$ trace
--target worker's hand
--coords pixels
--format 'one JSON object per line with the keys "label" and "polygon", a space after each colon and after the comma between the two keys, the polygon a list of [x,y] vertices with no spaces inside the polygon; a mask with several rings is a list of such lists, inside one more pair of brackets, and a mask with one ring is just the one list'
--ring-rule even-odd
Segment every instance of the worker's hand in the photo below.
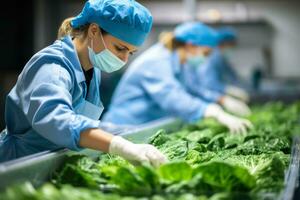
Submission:
{"label": "worker's hand", "polygon": [[114,136],[110,144],[109,151],[109,153],[116,155],[118,155],[124,158],[133,164],[139,164],[143,162],[148,162],[154,166],[156,167],[166,162],[167,162],[167,158],[155,147],[153,145],[147,144],[135,144],[119,136]]}
{"label": "worker's hand", "polygon": [[247,116],[251,114],[251,110],[250,109],[247,105],[247,104],[242,101],[239,100],[231,97],[229,96],[225,96],[223,97],[222,98],[221,105],[228,111],[239,116]]}
{"label": "worker's hand", "polygon": [[249,102],[249,97],[248,93],[244,90],[238,87],[232,86],[227,86],[225,89],[225,93],[229,95],[237,98],[245,102]]}
{"label": "worker's hand", "polygon": [[247,133],[247,129],[252,128],[252,126],[251,122],[245,119],[239,118],[229,114],[223,111],[223,110],[219,105],[215,104],[210,104],[207,108],[205,112],[205,117],[212,117],[219,121],[222,124],[229,128],[230,132],[233,133],[240,133],[245,134]]}

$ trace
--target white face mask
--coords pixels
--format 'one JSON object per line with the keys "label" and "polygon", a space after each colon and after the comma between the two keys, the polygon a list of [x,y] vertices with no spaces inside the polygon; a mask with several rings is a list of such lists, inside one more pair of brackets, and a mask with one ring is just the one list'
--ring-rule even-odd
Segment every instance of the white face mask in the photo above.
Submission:
{"label": "white face mask", "polygon": [[193,67],[200,67],[207,59],[207,57],[203,55],[189,55],[187,59],[187,64]]}
{"label": "white face mask", "polygon": [[222,50],[222,53],[226,59],[231,59],[232,58],[234,53],[234,49],[232,48],[226,48]]}
{"label": "white face mask", "polygon": [[101,33],[100,32],[103,44],[104,46],[106,48],[99,53],[98,54],[94,52],[93,47],[93,42],[91,42],[91,48],[89,47],[88,46],[89,58],[93,66],[98,68],[102,71],[109,73],[116,71],[122,68],[126,63],[120,59],[109,50],[106,46]]}

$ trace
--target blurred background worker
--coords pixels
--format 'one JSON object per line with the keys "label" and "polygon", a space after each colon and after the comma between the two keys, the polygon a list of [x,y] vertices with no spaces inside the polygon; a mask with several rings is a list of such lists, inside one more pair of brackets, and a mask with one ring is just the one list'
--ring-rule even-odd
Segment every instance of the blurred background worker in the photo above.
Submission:
{"label": "blurred background worker", "polygon": [[197,62],[188,62],[186,66],[182,69],[185,85],[187,90],[194,95],[202,97],[207,101],[220,104],[228,111],[239,116],[247,116],[252,112],[246,103],[249,99],[248,94],[244,90],[237,87],[239,81],[235,71],[230,65],[229,58],[233,53],[236,43],[236,34],[231,28],[223,28],[218,30],[217,39],[218,45],[209,56],[203,56],[202,59]]}
{"label": "blurred background worker", "polygon": [[229,128],[233,132],[244,132],[251,126],[250,121],[236,117],[225,112],[217,103],[221,103],[222,95],[217,102],[208,102],[199,96],[191,94],[185,84],[186,83],[183,71],[186,66],[190,66],[197,67],[203,63],[217,44],[217,33],[211,28],[199,22],[188,22],[177,26],[173,33],[166,33],[161,37],[161,41],[147,50],[132,63],[121,80],[115,92],[109,109],[103,119],[105,121],[123,125],[135,125],[144,123],[164,117],[170,116],[179,117],[188,122],[194,122],[204,117],[212,117]]}
{"label": "blurred background worker", "polygon": [[100,129],[100,123],[99,118],[103,110],[100,98],[100,79],[101,72],[111,73],[123,67],[126,63],[130,54],[134,52],[144,41],[151,29],[152,23],[152,17],[150,12],[140,4],[131,0],[122,0],[118,1],[108,0],[91,0],[86,3],[82,11],[77,17],[65,19],[58,32],[58,38],[54,43],[35,54],[28,62],[21,73],[16,84],[7,96],[5,117],[7,128],[4,132],[0,142],[0,162],[47,150],[54,150],[60,148],[67,148],[78,151],[84,148],[90,148],[121,156],[133,163],[148,162],[156,166],[166,161],[166,157],[153,146],[148,144],[135,144],[118,136],[114,136]]}
{"label": "blurred background worker", "polygon": [[203,65],[200,70],[201,82],[205,88],[207,88],[223,93],[230,95],[239,99],[245,102],[249,102],[249,96],[246,91],[239,87],[241,84],[238,77],[236,72],[231,65],[230,60],[234,54],[235,49],[237,41],[237,35],[233,28],[227,27],[222,28],[218,29],[218,47],[214,51],[208,60],[208,62]]}

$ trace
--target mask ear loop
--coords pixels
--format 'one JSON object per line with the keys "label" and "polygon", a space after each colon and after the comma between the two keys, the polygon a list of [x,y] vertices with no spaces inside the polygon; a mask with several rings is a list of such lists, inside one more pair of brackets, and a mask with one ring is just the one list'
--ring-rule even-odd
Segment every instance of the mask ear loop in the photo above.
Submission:
{"label": "mask ear loop", "polygon": [[99,28],[100,30],[100,36],[102,40],[103,44],[106,50],[107,48],[102,35],[101,28]]}
{"label": "mask ear loop", "polygon": [[[106,45],[103,38],[101,31],[101,29],[99,26],[100,32],[100,36],[105,49],[107,49]],[[91,48],[94,52],[93,45],[93,39],[91,39]]]}
{"label": "mask ear loop", "polygon": [[93,45],[93,39],[91,39],[91,48],[94,52]]}

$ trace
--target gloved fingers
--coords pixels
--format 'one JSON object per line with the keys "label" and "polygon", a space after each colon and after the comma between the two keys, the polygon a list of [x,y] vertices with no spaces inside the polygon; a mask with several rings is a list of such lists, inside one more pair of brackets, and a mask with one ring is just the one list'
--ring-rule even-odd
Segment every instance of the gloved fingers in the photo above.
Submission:
{"label": "gloved fingers", "polygon": [[242,122],[239,126],[239,133],[243,135],[246,135],[247,134],[247,130],[244,124]]}
{"label": "gloved fingers", "polygon": [[240,134],[240,132],[241,132],[239,127],[235,127],[234,130],[234,132],[232,133],[236,134]]}
{"label": "gloved fingers", "polygon": [[155,157],[153,158],[156,158],[158,165],[160,165],[168,161],[167,157],[162,153],[155,147],[151,145],[150,150],[151,154]]}
{"label": "gloved fingers", "polygon": [[227,121],[223,121],[222,119],[218,119],[219,123],[223,124],[225,126],[229,129],[229,132],[234,133],[235,132],[234,128],[231,124],[231,123]]}
{"label": "gloved fingers", "polygon": [[157,149],[156,148],[155,152],[161,163],[162,164],[168,162],[168,160],[166,156]]}
{"label": "gloved fingers", "polygon": [[161,160],[160,156],[154,152],[151,151],[147,153],[147,155],[149,158],[151,164],[155,167],[157,167],[164,163],[163,161],[165,160]]}
{"label": "gloved fingers", "polygon": [[142,163],[149,163],[149,160],[147,156],[143,153],[142,153],[138,155],[132,155],[128,158],[124,158],[127,159],[131,164],[136,165],[140,165]]}
{"label": "gloved fingers", "polygon": [[235,134],[236,134],[236,129],[232,128],[230,128],[230,133]]}
{"label": "gloved fingers", "polygon": [[158,162],[159,159],[157,155],[152,151],[148,151],[146,152],[146,156],[147,156],[149,160],[151,165],[155,167],[159,166],[159,160]]}
{"label": "gloved fingers", "polygon": [[138,156],[138,161],[141,163],[145,163],[143,162],[148,163],[150,162],[150,161],[147,155],[146,156],[146,152],[144,153],[143,153]]}
{"label": "gloved fingers", "polygon": [[162,153],[158,154],[158,155],[160,162],[160,164],[163,164],[168,162],[168,158],[163,154]]}
{"label": "gloved fingers", "polygon": [[242,122],[243,121],[239,121],[239,120],[235,122],[233,123],[235,123],[230,130],[231,133],[235,134],[239,134],[246,135],[247,131],[247,130],[245,126]]}
{"label": "gloved fingers", "polygon": [[248,129],[252,129],[253,128],[253,124],[248,120],[245,119],[244,118],[243,123]]}
{"label": "gloved fingers", "polygon": [[157,167],[166,162],[166,161],[165,157],[164,157],[156,152],[154,151],[148,151],[147,154],[146,154],[149,159],[150,163],[155,167]]}
{"label": "gloved fingers", "polygon": [[243,127],[241,124],[237,124],[239,125],[236,125],[235,130],[235,134],[243,134],[244,133],[243,130],[244,132]]}
{"label": "gloved fingers", "polygon": [[148,163],[149,163],[154,166],[158,166],[163,163],[166,162],[167,159],[166,158],[157,148],[152,145],[148,144],[130,144],[130,146],[126,148],[122,149],[122,151],[117,154],[121,156],[124,158],[134,165],[137,165],[145,162]]}
{"label": "gloved fingers", "polygon": [[237,131],[235,127],[234,126],[226,125],[228,128],[230,132],[230,133],[235,134],[236,134],[236,130]]}

